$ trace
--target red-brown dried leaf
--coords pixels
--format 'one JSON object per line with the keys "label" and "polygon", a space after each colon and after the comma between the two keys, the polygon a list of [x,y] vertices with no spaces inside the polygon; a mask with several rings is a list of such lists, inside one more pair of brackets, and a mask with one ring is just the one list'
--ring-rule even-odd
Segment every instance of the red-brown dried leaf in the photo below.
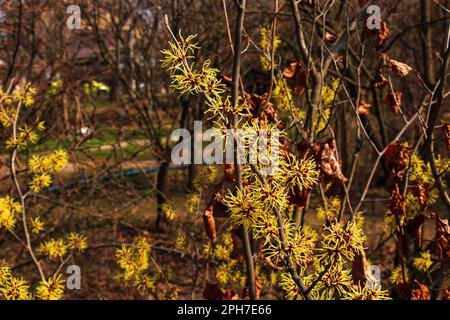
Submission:
{"label": "red-brown dried leaf", "polygon": [[423,210],[427,206],[428,198],[428,194],[427,190],[423,184],[418,183],[412,186],[412,191],[415,196],[416,196],[420,203]]}
{"label": "red-brown dried leaf", "polygon": [[234,164],[225,164],[224,169],[225,167],[224,173],[224,177],[225,181],[232,182],[235,180],[234,171]]}
{"label": "red-brown dried leaf", "polygon": [[208,237],[212,243],[215,243],[217,240],[216,226],[213,214],[214,209],[214,205],[210,204],[212,205],[208,206],[204,212],[203,217],[203,221],[206,233]]}
{"label": "red-brown dried leaf", "polygon": [[399,191],[398,187],[394,188],[391,194],[391,200],[389,208],[392,214],[399,217],[404,218],[406,215],[405,200],[405,196]]}
{"label": "red-brown dried leaf", "polygon": [[402,105],[402,93],[400,92],[395,92],[395,95],[391,93],[386,96],[385,101],[389,108],[392,113],[397,114],[400,112],[400,109]]}
{"label": "red-brown dried leaf", "polygon": [[420,214],[408,222],[405,226],[405,232],[414,239],[417,248],[420,248],[422,244],[422,227],[426,220],[426,216],[422,214]]}
{"label": "red-brown dried leaf", "polygon": [[325,41],[332,42],[334,42],[336,40],[336,36],[328,32],[326,32],[325,35]]}
{"label": "red-brown dried leaf", "polygon": [[431,298],[430,293],[428,287],[420,283],[416,280],[414,280],[414,283],[411,294],[411,300],[430,300]]}
{"label": "red-brown dried leaf", "polygon": [[442,127],[442,128],[444,135],[447,147],[447,150],[450,150],[450,123],[444,123]]}
{"label": "red-brown dried leaf", "polygon": [[450,260],[450,230],[449,223],[447,219],[442,219],[435,213],[431,214],[434,218],[436,223],[436,227],[435,240],[437,244],[438,253],[437,255],[442,259],[446,260]]}
{"label": "red-brown dried leaf", "polygon": [[369,270],[367,266],[367,261],[366,256],[364,251],[360,254],[356,254],[352,262],[352,278],[355,283],[356,283],[360,282],[365,284],[368,280],[375,281],[377,281]]}
{"label": "red-brown dried leaf", "polygon": [[337,159],[337,154],[336,147],[334,139],[331,139],[321,145],[321,168],[323,173],[330,177],[338,179],[339,181],[344,182],[347,180],[343,174],[341,164]]}
{"label": "red-brown dried leaf", "polygon": [[386,86],[389,82],[387,78],[384,75],[381,69],[380,69],[377,74],[377,76],[375,82],[375,87],[376,89],[380,89]]}
{"label": "red-brown dried leaf", "polygon": [[442,299],[444,300],[448,300],[446,301],[450,300],[450,287],[448,287],[444,289],[443,295]]}
{"label": "red-brown dried leaf", "polygon": [[294,90],[295,94],[300,95],[303,93],[306,87],[306,73],[303,64],[299,61],[291,63],[284,71],[283,74],[286,78],[293,78],[295,82],[295,85]]}
{"label": "red-brown dried leaf", "polygon": [[381,21],[381,27],[378,31],[377,38],[376,49],[380,49],[385,43],[387,40],[389,36],[389,30],[386,22],[385,21]]}
{"label": "red-brown dried leaf", "polygon": [[253,117],[261,120],[265,123],[266,119],[269,122],[274,123],[278,121],[278,115],[272,103],[268,102],[268,94],[266,93],[262,96],[255,94],[250,94],[252,95],[245,94],[245,98],[248,104],[251,113]]}
{"label": "red-brown dried leaf", "polygon": [[361,115],[368,115],[369,111],[372,106],[371,104],[367,103],[360,99],[358,109],[358,113]]}
{"label": "red-brown dried leaf", "polygon": [[390,58],[390,57],[385,54],[382,54],[382,58],[385,62],[388,70],[393,72],[398,75],[398,76],[403,77],[407,76],[412,70],[412,67],[404,63],[395,60]]}
{"label": "red-brown dried leaf", "polygon": [[301,62],[291,62],[289,66],[284,69],[283,73],[284,77],[289,78],[293,78],[295,75],[297,71],[297,68],[300,63]]}

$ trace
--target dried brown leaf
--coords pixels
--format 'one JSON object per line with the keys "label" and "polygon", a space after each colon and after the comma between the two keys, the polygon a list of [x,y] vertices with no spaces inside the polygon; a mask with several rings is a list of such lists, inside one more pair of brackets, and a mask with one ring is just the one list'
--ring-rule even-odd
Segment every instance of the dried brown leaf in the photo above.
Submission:
{"label": "dried brown leaf", "polygon": [[382,58],[385,62],[388,70],[393,72],[398,75],[398,76],[403,77],[407,76],[412,70],[412,67],[404,63],[395,60],[390,58],[390,57],[385,54],[382,54]]}
{"label": "dried brown leaf", "polygon": [[386,86],[389,82],[387,78],[384,75],[382,71],[383,70],[379,70],[377,74],[377,76],[375,82],[375,88],[380,89]]}
{"label": "dried brown leaf", "polygon": [[420,283],[416,280],[414,280],[414,283],[411,294],[411,300],[430,300],[431,298],[430,293],[428,287]]}
{"label": "dried brown leaf", "polygon": [[372,105],[367,103],[360,99],[358,109],[358,113],[361,115],[368,115],[369,112]]}
{"label": "dried brown leaf", "polygon": [[391,93],[386,96],[385,101],[389,108],[392,113],[397,114],[400,112],[400,109],[402,105],[402,93],[400,92],[395,92],[395,95]]}
{"label": "dried brown leaf", "polygon": [[378,31],[377,38],[376,49],[380,49],[385,43],[387,40],[389,36],[389,30],[386,22],[385,21],[381,21],[381,27]]}
{"label": "dried brown leaf", "polygon": [[337,179],[342,182],[344,182],[347,180],[343,174],[341,164],[337,159],[337,154],[336,147],[334,139],[331,139],[326,142],[322,144],[321,151],[321,166],[322,172],[329,176]]}

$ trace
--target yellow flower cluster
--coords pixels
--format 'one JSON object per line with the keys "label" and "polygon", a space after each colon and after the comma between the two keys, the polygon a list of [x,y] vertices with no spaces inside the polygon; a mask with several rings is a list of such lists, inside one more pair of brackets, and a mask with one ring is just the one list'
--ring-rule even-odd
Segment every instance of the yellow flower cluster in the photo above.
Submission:
{"label": "yellow flower cluster", "polygon": [[[403,274],[402,267],[403,266],[399,265],[393,270],[389,279],[390,282],[395,285],[399,285],[399,284],[403,283]],[[408,272],[408,271],[405,266],[405,271],[406,281],[409,281]]]}
{"label": "yellow flower cluster", "polygon": [[62,275],[54,275],[56,276],[50,277],[46,280],[41,280],[38,285],[36,289],[36,298],[43,300],[60,300],[64,292],[64,285],[65,281],[62,277]]}
{"label": "yellow flower cluster", "polygon": [[29,291],[29,285],[24,279],[16,277],[12,275],[12,271],[9,265],[7,265],[5,261],[0,261],[0,299],[3,298],[9,300],[28,300],[32,298],[32,297]]}
{"label": "yellow flower cluster", "polygon": [[0,197],[0,228],[13,229],[17,220],[16,221],[16,216],[18,213],[22,211],[22,206],[18,203],[12,198],[8,196],[4,197]]}
{"label": "yellow flower cluster", "polygon": [[33,155],[30,159],[28,163],[29,166],[34,175],[32,179],[29,184],[30,190],[34,192],[38,192],[47,187],[51,185],[52,179],[51,174],[54,174],[62,170],[68,161],[68,155],[66,151],[62,149],[59,149],[49,154],[44,156],[40,155]]}
{"label": "yellow flower cluster", "polygon": [[330,263],[342,263],[346,261],[352,261],[355,255],[362,252],[364,249],[364,243],[366,238],[363,232],[354,221],[347,223],[344,227],[336,221],[327,226],[324,227],[325,234],[321,242],[322,246],[318,249],[319,261],[327,261]]}
{"label": "yellow flower cluster", "polygon": [[148,274],[149,268],[149,255],[151,247],[146,238],[140,236],[132,245],[128,246],[123,244],[121,248],[116,250],[116,257],[119,265],[123,272],[120,276],[125,282],[132,281],[133,284],[139,291],[144,292],[154,289],[154,278]]}
{"label": "yellow flower cluster", "polygon": [[421,271],[422,272],[427,272],[432,265],[433,263],[431,259],[431,255],[430,251],[426,250],[426,251],[421,252],[419,257],[416,257],[413,261],[413,263],[417,270]]}
{"label": "yellow flower cluster", "polygon": [[[345,266],[364,250],[365,236],[361,228],[364,219],[356,219],[343,225],[334,220],[340,206],[340,201],[332,199],[329,203],[333,214],[323,212],[323,216],[328,216],[331,223],[325,225],[321,243],[317,248],[318,233],[307,227],[299,228],[286,214],[290,208],[290,197],[301,191],[313,189],[319,180],[319,170],[313,158],[298,158],[287,153],[278,158],[276,169],[269,175],[264,171],[271,159],[252,154],[243,147],[243,156],[252,166],[242,165],[242,186],[229,192],[224,196],[223,203],[230,215],[231,227],[245,225],[255,240],[261,240],[263,258],[276,269],[290,264],[297,271],[307,287],[315,283],[310,293],[314,299],[330,299],[342,297],[360,299],[387,299],[387,293],[377,288],[372,289],[355,285],[350,275],[352,271]],[[194,63],[190,64],[198,47],[193,41],[194,35],[185,40],[180,34],[180,40],[169,43],[170,49],[164,50],[163,66],[171,73],[172,87],[181,94],[202,94],[208,107],[205,113],[213,120],[214,126],[224,134],[224,129],[241,128],[248,134],[238,138],[246,142],[259,143],[250,139],[256,137],[263,131],[272,136],[280,124],[261,121],[251,116],[251,109],[244,98],[238,97],[236,105],[232,105],[229,96],[222,97],[224,90],[223,84],[217,80],[218,70],[209,67],[209,60],[197,71]],[[216,277],[221,284],[229,286],[240,281],[245,285],[245,278],[241,271],[243,267],[235,260],[230,258],[232,243],[230,236],[224,236],[223,242],[215,245],[207,244],[203,251],[205,255],[211,255],[219,264]],[[278,79],[273,96],[281,111],[287,110],[296,116],[292,103],[292,94],[285,84],[283,79]],[[291,272],[281,275],[280,285],[290,299],[301,298],[302,294],[293,278]],[[333,103],[339,84],[339,79],[335,79],[328,85],[324,86],[322,93],[322,101],[325,106]],[[323,131],[332,111],[327,107],[313,119],[315,130]],[[195,212],[201,198],[194,193],[188,201],[189,212]],[[263,30],[262,39],[266,48],[272,42],[268,30]],[[125,255],[132,260],[133,254],[122,247],[121,260],[126,270]],[[280,144],[268,146],[268,149],[283,149]],[[231,123],[229,119],[237,115],[238,123]],[[286,133],[280,129],[280,136],[285,137]],[[261,270],[256,266],[256,274]],[[272,280],[278,277],[270,275]]]}
{"label": "yellow flower cluster", "polygon": [[80,252],[84,251],[87,247],[87,241],[86,237],[74,232],[67,235],[66,239],[61,238],[57,239],[51,239],[40,244],[38,248],[39,253],[47,256],[51,259],[61,258],[65,256],[68,250],[76,250]]}
{"label": "yellow flower cluster", "polygon": [[37,217],[31,220],[32,233],[37,234],[46,229],[44,224],[39,217]]}
{"label": "yellow flower cluster", "polygon": [[162,208],[162,212],[167,219],[172,220],[176,217],[176,213],[172,207],[171,205],[167,204],[163,204],[161,210]]}
{"label": "yellow flower cluster", "polygon": [[18,88],[20,89],[14,91],[13,96],[13,100],[19,103],[21,103],[27,107],[28,107],[34,104],[35,100],[35,96],[37,91],[35,87],[34,87],[30,84],[26,84],[24,88]]}
{"label": "yellow flower cluster", "polygon": [[[271,57],[271,53],[272,49],[275,51],[281,43],[280,37],[276,36],[272,39],[272,30],[269,28],[261,27],[259,31],[261,39],[260,42],[260,47],[262,51],[260,58],[261,64],[264,71],[271,71],[271,61],[269,57]],[[273,45],[271,44],[273,39]],[[275,63],[274,66],[275,68]]]}

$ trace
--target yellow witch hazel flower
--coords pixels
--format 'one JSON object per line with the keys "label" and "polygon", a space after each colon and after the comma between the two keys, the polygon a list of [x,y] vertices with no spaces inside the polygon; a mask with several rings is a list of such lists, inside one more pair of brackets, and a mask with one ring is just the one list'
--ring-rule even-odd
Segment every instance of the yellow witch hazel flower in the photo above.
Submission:
{"label": "yellow witch hazel flower", "polygon": [[11,268],[3,259],[0,263],[0,298],[4,298],[8,300],[28,300],[32,298],[32,297],[29,291],[29,287],[28,283],[24,279],[13,276]]}
{"label": "yellow witch hazel flower", "polygon": [[36,155],[31,156],[28,164],[31,170],[35,173],[56,173],[62,170],[68,162],[68,155],[66,150],[59,149],[46,156]]}
{"label": "yellow witch hazel flower", "polygon": [[52,179],[50,175],[44,173],[44,174],[37,175],[33,177],[29,184],[30,190],[34,192],[38,192],[50,186],[52,181]]}
{"label": "yellow witch hazel flower", "polygon": [[50,186],[52,182],[52,178],[49,174],[54,174],[62,170],[68,161],[68,155],[65,150],[59,149],[45,156],[39,155],[33,155],[30,159],[28,163],[31,170],[34,174],[34,176],[29,184],[30,189],[34,192],[38,192]]}
{"label": "yellow witch hazel flower", "polygon": [[0,260],[0,287],[5,285],[9,280],[12,276],[12,272],[10,267],[4,260]]}
{"label": "yellow witch hazel flower", "polygon": [[354,286],[350,288],[350,291],[346,292],[346,296],[342,299],[347,300],[392,300],[387,290],[382,290],[379,286],[375,286],[369,287],[367,284],[362,286],[359,283],[358,286]]}
{"label": "yellow witch hazel flower", "polygon": [[324,230],[326,234],[324,235],[321,243],[322,247],[318,249],[319,255],[319,261],[329,260],[331,262],[337,262],[352,261],[355,255],[362,252],[364,249],[364,243],[366,238],[361,228],[360,229],[354,221],[347,223],[345,227],[342,227],[337,221],[333,221],[329,226],[325,226]]}
{"label": "yellow witch hazel flower", "polygon": [[37,234],[44,230],[44,224],[39,217],[37,217],[31,220],[32,233]]}
{"label": "yellow witch hazel flower", "polygon": [[67,241],[68,247],[72,250],[76,250],[80,252],[84,251],[88,246],[86,237],[75,232],[71,232],[67,237]]}
{"label": "yellow witch hazel flower", "polygon": [[47,256],[51,259],[60,258],[64,256],[67,252],[68,246],[64,241],[63,239],[52,239],[50,240],[40,244],[38,248],[38,252]]}
{"label": "yellow witch hazel flower", "polygon": [[34,87],[30,84],[26,84],[24,88],[22,89],[16,89],[13,94],[13,99],[17,102],[21,103],[27,107],[28,107],[34,104],[35,100],[35,96],[37,91],[35,87]]}
{"label": "yellow witch hazel flower", "polygon": [[[395,285],[399,285],[399,284],[403,283],[402,266],[400,265],[393,270],[389,279],[390,282]],[[406,268],[405,273],[406,277],[406,281],[409,281],[408,276],[408,271]]]}
{"label": "yellow witch hazel flower", "polygon": [[421,252],[419,257],[416,257],[413,261],[413,263],[417,270],[421,271],[422,272],[427,272],[431,266],[432,264],[431,255],[430,251],[426,250],[426,251]]}
{"label": "yellow witch hazel flower", "polygon": [[19,203],[15,202],[13,198],[7,196],[3,198],[0,197],[0,228],[12,229],[14,226],[16,222],[16,216],[22,209],[21,205]]}
{"label": "yellow witch hazel flower", "polygon": [[[260,59],[262,66],[263,70],[268,71],[272,70],[271,69],[271,62],[267,56],[265,55],[270,55],[272,48],[272,32],[271,28],[261,27],[259,31],[261,37],[260,46],[265,54],[260,55]],[[273,40],[273,50],[277,49],[281,42],[280,38],[276,35]]]}
{"label": "yellow witch hazel flower", "polygon": [[150,245],[144,237],[139,237],[130,247],[123,244],[121,248],[116,250],[116,257],[118,261],[119,265],[123,270],[123,278],[126,280],[136,279],[137,276],[148,270],[149,266],[148,260],[151,247]]}
{"label": "yellow witch hazel flower", "polygon": [[176,213],[172,207],[168,204],[163,204],[162,208],[161,208],[164,215],[165,217],[166,215],[167,219],[172,220],[176,217]]}
{"label": "yellow witch hazel flower", "polygon": [[317,184],[319,176],[319,171],[315,162],[312,157],[299,159],[292,155],[288,155],[285,161],[281,162],[282,176],[288,186],[289,185],[293,192],[296,187],[300,190],[311,189]]}
{"label": "yellow witch hazel flower", "polygon": [[335,78],[329,85],[325,85],[322,89],[322,100],[324,104],[331,104],[334,100],[337,90],[339,86],[339,82],[340,82],[339,78]]}
{"label": "yellow witch hazel flower", "polygon": [[36,289],[36,298],[43,300],[60,300],[64,292],[64,280],[60,274],[55,276],[51,277],[46,280],[41,280],[38,285]]}
{"label": "yellow witch hazel flower", "polygon": [[1,295],[8,300],[30,300],[32,297],[29,291],[29,286],[26,280],[20,278],[14,277],[10,277],[3,286],[0,286],[0,291]]}

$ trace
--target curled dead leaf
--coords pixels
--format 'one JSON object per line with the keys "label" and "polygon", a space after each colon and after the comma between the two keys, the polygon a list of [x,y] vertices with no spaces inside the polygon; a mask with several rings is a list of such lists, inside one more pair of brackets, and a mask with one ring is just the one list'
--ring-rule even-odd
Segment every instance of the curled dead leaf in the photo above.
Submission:
{"label": "curled dead leaf", "polygon": [[450,287],[448,287],[444,289],[443,298],[443,300],[448,300],[446,301],[450,300]]}
{"label": "curled dead leaf", "polygon": [[426,216],[424,214],[420,214],[414,218],[407,223],[404,228],[406,233],[414,239],[417,248],[420,248],[422,244],[422,227],[426,220]]}
{"label": "curled dead leaf", "polygon": [[358,114],[363,115],[368,115],[369,112],[372,105],[367,103],[360,99],[358,109]]}
{"label": "curled dead leaf", "polygon": [[215,243],[217,240],[216,226],[213,214],[214,209],[214,205],[212,204],[208,206],[204,212],[203,216],[203,220],[205,228],[206,233],[208,237],[212,243]]}
{"label": "curled dead leaf", "polygon": [[375,87],[376,89],[380,89],[384,87],[389,83],[387,78],[384,75],[382,71],[383,70],[379,70],[377,74],[377,76],[375,82]]}
{"label": "curled dead leaf", "polygon": [[329,176],[337,179],[342,182],[344,182],[347,180],[343,174],[341,164],[338,160],[335,141],[334,139],[331,139],[322,144],[321,149],[321,166],[322,172]]}
{"label": "curled dead leaf", "polygon": [[427,206],[428,198],[428,194],[427,190],[423,184],[419,183],[416,184],[412,186],[412,191],[419,201],[420,204],[423,209]]}
{"label": "curled dead leaf", "polygon": [[299,63],[300,62],[291,62],[289,66],[285,68],[283,73],[284,77],[289,78],[293,78],[295,75],[296,74]]}
{"label": "curled dead leaf", "polygon": [[294,92],[298,95],[301,95],[304,91],[306,87],[306,73],[303,64],[299,61],[291,63],[288,67],[285,68],[283,73],[284,77],[289,78],[293,78],[295,82]]}
{"label": "curled dead leaf", "polygon": [[389,36],[389,30],[386,22],[385,21],[381,21],[381,27],[378,31],[377,37],[376,48],[376,49],[380,49],[385,43],[387,40]]}
{"label": "curled dead leaf", "polygon": [[355,256],[352,262],[352,278],[355,283],[367,283],[369,280],[373,282],[377,280],[375,278],[373,275],[369,270],[367,266],[367,261],[366,256],[364,251],[362,251],[362,253],[355,255]]}
{"label": "curled dead leaf", "polygon": [[225,164],[224,179],[229,182],[233,182],[235,180],[234,173],[234,164]]}
{"label": "curled dead leaf", "polygon": [[431,298],[430,293],[428,287],[420,283],[416,280],[414,280],[414,283],[411,294],[411,300],[430,300]]}
{"label": "curled dead leaf", "polygon": [[385,54],[382,54],[382,58],[386,64],[388,70],[393,72],[398,75],[398,76],[403,77],[407,76],[412,70],[412,67],[404,63],[395,60],[390,58],[390,57]]}
{"label": "curled dead leaf", "polygon": [[391,194],[391,200],[389,208],[391,213],[395,216],[397,216],[403,218],[406,216],[405,200],[405,196],[400,192],[398,187],[394,188]]}
{"label": "curled dead leaf", "polygon": [[436,224],[436,231],[434,240],[437,242],[438,255],[441,259],[450,260],[450,229],[448,220],[446,218],[445,220],[440,218],[437,213],[433,213],[432,216],[435,220]]}
{"label": "curled dead leaf", "polygon": [[397,114],[400,112],[401,105],[402,101],[402,93],[400,92],[395,92],[395,95],[391,93],[386,96],[385,101],[389,108],[392,113]]}
{"label": "curled dead leaf", "polygon": [[332,42],[334,42],[336,40],[336,36],[328,32],[326,32],[325,35],[325,41]]}

